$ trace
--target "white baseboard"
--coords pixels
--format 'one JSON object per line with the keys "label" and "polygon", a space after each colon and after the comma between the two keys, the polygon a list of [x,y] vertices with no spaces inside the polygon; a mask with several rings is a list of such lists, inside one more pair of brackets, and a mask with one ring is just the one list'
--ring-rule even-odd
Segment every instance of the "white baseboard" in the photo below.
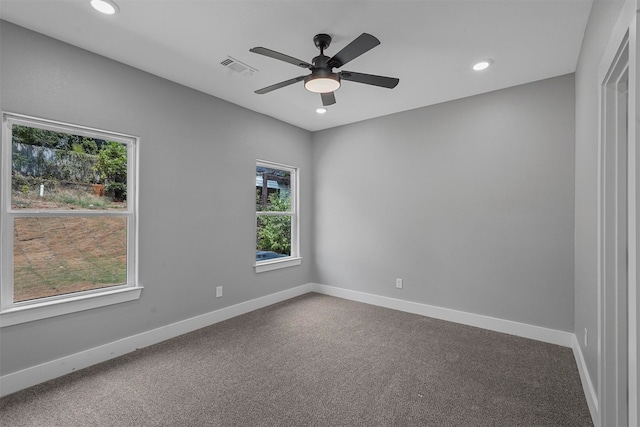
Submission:
{"label": "white baseboard", "polygon": [[0,397],[108,360],[136,350],[258,309],[310,292],[314,292],[453,322],[523,337],[572,348],[576,359],[588,405],[595,423],[598,411],[598,400],[586,368],[585,362],[575,334],[506,320],[423,304],[318,284],[310,283],[224,308],[116,341],[0,377]]}
{"label": "white baseboard", "polygon": [[136,350],[222,321],[268,306],[312,291],[313,287],[311,284],[306,284],[218,310],[181,321],[74,354],[0,377],[0,396],[4,396],[26,388],[128,353]]}
{"label": "white baseboard", "polygon": [[599,406],[598,397],[588,372],[585,359],[577,338],[574,334],[572,347],[583,387],[584,392],[593,422],[595,427],[599,427]]}
{"label": "white baseboard", "polygon": [[569,332],[561,331],[487,316],[475,314],[419,303],[376,295],[318,284],[312,284],[313,291],[323,294],[375,305],[411,313],[495,331],[572,348],[574,334]]}

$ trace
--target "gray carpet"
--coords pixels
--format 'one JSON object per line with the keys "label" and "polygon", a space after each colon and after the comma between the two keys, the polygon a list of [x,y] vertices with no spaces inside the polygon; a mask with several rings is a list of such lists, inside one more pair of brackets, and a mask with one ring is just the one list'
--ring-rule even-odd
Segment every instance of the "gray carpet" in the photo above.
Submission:
{"label": "gray carpet", "polygon": [[0,399],[0,426],[441,426],[588,426],[592,424],[571,349],[443,321],[312,293],[243,315],[48,382]]}

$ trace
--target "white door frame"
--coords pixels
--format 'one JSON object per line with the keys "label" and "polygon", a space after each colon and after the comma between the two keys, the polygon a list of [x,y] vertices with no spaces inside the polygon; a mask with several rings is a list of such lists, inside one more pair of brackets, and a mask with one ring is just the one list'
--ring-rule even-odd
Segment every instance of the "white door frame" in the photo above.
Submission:
{"label": "white door frame", "polygon": [[629,27],[630,40],[629,117],[629,142],[627,150],[628,158],[628,239],[628,336],[628,359],[629,425],[637,427],[640,425],[640,414],[638,405],[640,380],[639,382],[638,360],[639,342],[638,338],[639,328],[638,308],[640,304],[638,289],[640,278],[640,229],[638,225],[640,221],[640,132],[639,128],[640,110],[640,44],[638,39],[640,35],[637,5],[636,12]]}
{"label": "white door frame", "polygon": [[629,265],[628,276],[629,286],[628,293],[629,303],[628,307],[629,365],[628,375],[629,397],[629,426],[640,426],[640,409],[638,404],[640,381],[638,365],[640,322],[637,309],[640,305],[640,294],[638,290],[640,282],[640,156],[640,46],[638,38],[640,34],[637,4],[636,13],[630,25],[630,55],[629,116],[628,175],[628,252]]}
{"label": "white door frame", "polygon": [[[638,426],[640,419],[638,411],[638,321],[637,308],[639,304],[638,295],[640,240],[638,227],[640,208],[640,151],[638,147],[640,114],[640,102],[639,89],[640,76],[638,36],[637,1],[629,1],[614,32],[601,62],[598,75],[600,99],[600,115],[598,161],[598,251],[597,255],[598,321],[598,419],[593,421],[602,427],[613,426],[612,422]],[[603,87],[612,76],[612,68],[618,60],[628,61],[628,103],[624,113],[627,120],[626,132],[611,132],[611,112],[619,107],[608,92]],[[627,163],[621,164],[612,161],[611,155],[618,153],[618,149]],[[624,147],[610,147],[619,140],[619,136],[627,140]],[[616,266],[624,265],[625,269],[612,275],[611,265]],[[627,58],[621,58],[621,47],[627,42]],[[618,283],[627,283],[624,289],[615,288]],[[612,197],[617,189],[621,189],[625,192]],[[604,204],[613,200],[614,205],[608,207]],[[616,366],[622,361],[627,366]],[[617,183],[611,181],[616,179],[623,180]],[[626,354],[617,354],[618,349]]]}

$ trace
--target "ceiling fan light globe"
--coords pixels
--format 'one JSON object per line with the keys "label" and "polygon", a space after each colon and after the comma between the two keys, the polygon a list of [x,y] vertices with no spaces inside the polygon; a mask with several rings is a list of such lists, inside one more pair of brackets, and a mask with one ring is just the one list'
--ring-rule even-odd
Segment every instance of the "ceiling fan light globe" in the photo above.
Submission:
{"label": "ceiling fan light globe", "polygon": [[340,87],[340,81],[338,76],[334,74],[330,73],[330,74],[320,76],[316,75],[310,75],[305,78],[305,87],[308,91],[316,93],[328,93],[332,92],[336,90]]}

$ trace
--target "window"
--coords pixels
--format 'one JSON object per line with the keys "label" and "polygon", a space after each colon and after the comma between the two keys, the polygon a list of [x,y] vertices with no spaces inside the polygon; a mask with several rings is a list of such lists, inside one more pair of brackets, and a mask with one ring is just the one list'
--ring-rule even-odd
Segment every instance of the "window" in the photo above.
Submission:
{"label": "window", "polygon": [[5,326],[139,298],[141,287],[136,284],[136,222],[136,161],[137,141],[135,137],[18,115],[4,114],[3,119],[0,231],[2,238],[0,249],[0,325]]}
{"label": "window", "polygon": [[255,266],[256,272],[261,272],[300,264],[298,233],[298,201],[297,168],[280,164],[264,161],[257,161],[255,182],[256,188],[256,262]]}

